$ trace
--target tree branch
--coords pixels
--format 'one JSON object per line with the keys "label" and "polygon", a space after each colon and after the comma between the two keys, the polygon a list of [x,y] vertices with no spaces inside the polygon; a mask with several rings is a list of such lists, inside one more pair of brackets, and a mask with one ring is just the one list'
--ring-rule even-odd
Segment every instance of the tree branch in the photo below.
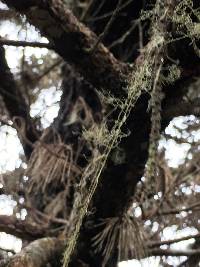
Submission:
{"label": "tree branch", "polygon": [[183,241],[191,239],[195,238],[193,239],[195,239],[200,237],[200,234],[199,233],[194,235],[190,235],[183,237],[174,239],[161,241],[152,241],[148,243],[148,247],[150,248],[164,245],[169,245]]}
{"label": "tree branch", "polygon": [[35,241],[31,243],[26,247],[18,254],[12,257],[11,261],[9,262],[8,267],[31,267],[35,266],[40,267],[47,266],[48,263],[50,263],[54,262],[56,264],[50,266],[54,266],[59,263],[59,260],[62,255],[62,252],[64,248],[64,243],[63,241],[56,238],[43,238]]}
{"label": "tree branch", "polygon": [[169,215],[177,214],[181,212],[187,212],[191,210],[195,211],[196,209],[194,208],[198,208],[199,211],[199,209],[200,203],[198,202],[196,203],[195,203],[187,207],[183,208],[167,210],[158,212],[156,215],[160,216]]}
{"label": "tree branch", "polygon": [[34,42],[23,41],[9,40],[2,38],[0,38],[0,45],[14,46],[17,47],[25,47],[42,48],[53,49],[53,46],[48,43]]}
{"label": "tree branch", "polygon": [[0,231],[12,235],[16,236],[16,237],[28,240],[32,240],[43,237],[45,234],[47,229],[40,225],[39,228],[36,224],[32,224],[26,221],[17,219],[15,216],[0,215]]}
{"label": "tree branch", "polygon": [[75,65],[76,67],[83,75],[87,79],[96,87],[102,87],[108,89],[116,94],[117,93],[121,93],[121,89],[125,84],[126,79],[130,69],[129,65],[123,63],[117,60],[101,42],[92,54],[89,50],[94,47],[98,40],[97,36],[88,28],[77,20],[75,16],[66,7],[63,1],[59,0],[53,1],[22,0],[18,1],[12,0],[4,0],[3,2],[12,8],[14,8],[21,13],[25,14],[29,22],[38,28],[42,34],[44,34],[51,42],[54,46],[55,51],[65,60]]}
{"label": "tree branch", "polygon": [[18,86],[8,66],[5,56],[5,52],[4,48],[0,46],[0,83],[1,81],[0,88],[0,95],[1,95],[5,105],[10,117],[13,122],[13,126],[15,127],[17,131],[23,147],[26,157],[29,158],[32,151],[32,145],[38,138],[40,134],[33,122],[30,116],[30,108],[27,104],[25,99]]}
{"label": "tree branch", "polygon": [[189,249],[183,250],[167,249],[153,249],[148,251],[148,254],[154,256],[171,256],[175,257],[186,256],[196,256],[200,255],[200,249]]}

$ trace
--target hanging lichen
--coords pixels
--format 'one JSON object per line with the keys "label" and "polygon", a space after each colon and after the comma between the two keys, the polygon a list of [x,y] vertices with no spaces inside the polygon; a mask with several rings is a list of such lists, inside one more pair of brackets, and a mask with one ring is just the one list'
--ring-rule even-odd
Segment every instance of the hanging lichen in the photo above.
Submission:
{"label": "hanging lichen", "polygon": [[[94,153],[93,158],[83,173],[82,178],[77,191],[77,194],[69,222],[72,227],[68,229],[67,244],[66,250],[64,254],[64,267],[68,266],[72,252],[75,246],[83,219],[87,212],[88,206],[98,184],[100,176],[110,153],[117,144],[122,134],[121,130],[128,117],[131,110],[134,106],[141,93],[145,91],[150,92],[153,87],[157,88],[157,80],[160,73],[160,66],[156,72],[155,69],[157,57],[156,56],[157,50],[160,50],[164,45],[164,36],[158,31],[153,33],[150,43],[143,51],[143,60],[142,64],[138,64],[132,74],[128,82],[127,95],[125,100],[121,106],[121,110],[115,123],[108,135],[105,129],[105,124],[100,126],[96,125],[97,129],[95,132],[104,133],[106,134],[94,135],[94,127],[85,133],[85,136],[94,136],[97,144],[104,144],[104,148],[101,152],[97,149],[94,149]],[[154,77],[154,73],[156,73],[156,77]],[[157,24],[157,21],[153,22]]]}
{"label": "hanging lichen", "polygon": [[[151,127],[149,151],[149,157],[146,170],[146,175],[155,188],[156,166],[156,160],[158,148],[158,143],[160,136],[161,110],[161,103],[163,98],[162,87],[162,83],[167,81],[163,79],[163,66],[165,62],[166,53],[165,48],[166,44],[171,41],[167,34],[167,29],[168,21],[186,25],[188,18],[182,23],[180,16],[180,9],[184,9],[184,5],[174,8],[172,2],[157,0],[154,9],[142,15],[148,17],[151,21],[152,27],[150,43],[141,51],[141,60],[136,61],[136,65],[128,81],[128,85],[126,89],[126,96],[123,100],[115,98],[109,94],[107,101],[109,104],[116,105],[119,111],[118,117],[111,130],[107,130],[107,125],[105,121],[100,125],[95,125],[84,133],[85,139],[93,144],[93,156],[83,173],[78,186],[75,200],[69,221],[70,228],[67,231],[67,236],[66,249],[64,255],[64,267],[68,266],[73,250],[75,246],[83,219],[87,212],[89,204],[99,182],[100,177],[109,155],[113,149],[118,147],[118,143],[123,136],[122,127],[126,121],[129,115],[131,110],[142,93],[147,91],[151,96],[150,104],[151,114]],[[192,38],[198,34],[198,25],[193,28]],[[174,68],[174,72],[173,81],[179,76],[178,68]],[[190,4],[190,0],[184,2]],[[105,258],[109,259],[107,253]],[[106,98],[106,93],[102,96]]]}

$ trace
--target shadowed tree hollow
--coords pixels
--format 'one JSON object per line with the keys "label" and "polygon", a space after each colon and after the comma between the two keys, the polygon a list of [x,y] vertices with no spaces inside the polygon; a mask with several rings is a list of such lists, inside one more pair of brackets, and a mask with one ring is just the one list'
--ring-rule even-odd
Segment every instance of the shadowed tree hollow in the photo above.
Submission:
{"label": "shadowed tree hollow", "polygon": [[[12,215],[0,215],[0,231],[14,236],[22,240],[22,250],[18,253],[7,250],[0,244],[0,266],[19,267],[67,266],[74,267],[117,267],[121,261],[134,260],[143,260],[152,256],[158,256],[160,266],[198,266],[200,261],[199,207],[200,177],[199,173],[200,87],[200,6],[199,0],[115,0],[109,1],[101,0],[1,0],[0,5],[0,29],[3,33],[0,37],[0,122],[1,130],[14,128],[23,149],[20,159],[21,165],[12,171],[3,170],[0,182],[0,194],[15,201],[16,205]],[[174,156],[177,146],[182,151],[174,157],[180,158],[179,163],[175,164],[168,159]],[[18,52],[15,67],[10,56],[12,46]],[[187,241],[191,244],[179,250],[182,241]],[[50,122],[45,121],[45,112],[51,115]],[[11,26],[19,34],[8,32]],[[33,112],[35,106],[39,106],[40,113]],[[166,230],[171,228],[171,234],[166,238]],[[43,104],[51,97],[49,107]],[[58,109],[51,112],[53,106]]]}

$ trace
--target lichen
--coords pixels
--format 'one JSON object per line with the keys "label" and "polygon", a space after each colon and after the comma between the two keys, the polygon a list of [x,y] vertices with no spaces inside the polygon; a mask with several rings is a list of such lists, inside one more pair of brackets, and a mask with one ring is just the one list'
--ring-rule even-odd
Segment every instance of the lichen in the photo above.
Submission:
{"label": "lichen", "polygon": [[[123,136],[122,127],[125,123],[132,109],[143,92],[147,92],[151,97],[149,104],[151,112],[151,128],[149,150],[149,154],[146,171],[145,173],[150,185],[153,185],[146,189],[154,193],[156,182],[156,159],[158,151],[158,143],[160,136],[161,110],[161,103],[163,98],[162,85],[167,82],[173,82],[180,77],[180,71],[176,65],[167,66],[169,75],[164,80],[163,66],[167,57],[166,50],[166,46],[170,41],[171,36],[167,35],[167,31],[165,27],[170,23],[174,23],[182,36],[186,36],[192,40],[195,49],[197,50],[195,39],[199,36],[199,26],[193,23],[190,12],[188,14],[188,7],[199,19],[199,11],[193,10],[190,0],[181,1],[175,8],[169,4],[169,1],[164,1],[158,0],[151,11],[143,12],[141,19],[149,19],[151,22],[150,32],[151,36],[150,41],[146,47],[141,52],[142,64],[140,61],[136,62],[132,73],[128,80],[128,85],[125,91],[126,95],[123,100],[116,98],[110,94],[107,94],[107,102],[117,108],[119,112],[116,120],[111,130],[108,130],[105,120],[102,125],[95,125],[84,133],[85,138],[95,147],[93,157],[83,173],[78,188],[77,194],[72,211],[69,225],[73,225],[68,231],[66,249],[64,255],[64,267],[68,266],[72,252],[75,246],[83,219],[87,212],[89,204],[96,189],[104,167],[108,158],[111,153],[116,156],[117,148],[120,141]],[[106,93],[102,95],[106,100]]]}

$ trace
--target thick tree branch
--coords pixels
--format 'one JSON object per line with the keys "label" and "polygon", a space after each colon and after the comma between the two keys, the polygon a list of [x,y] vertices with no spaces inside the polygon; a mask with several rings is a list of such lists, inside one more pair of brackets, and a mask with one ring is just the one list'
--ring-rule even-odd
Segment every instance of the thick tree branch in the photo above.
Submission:
{"label": "thick tree branch", "polygon": [[92,54],[89,50],[97,43],[98,39],[96,35],[88,28],[78,21],[74,15],[66,7],[63,1],[59,0],[54,1],[52,0],[48,1],[26,0],[14,1],[16,0],[5,0],[2,2],[6,3],[9,7],[14,8],[21,13],[25,14],[30,23],[37,27],[43,35],[44,34],[54,46],[55,51],[65,60],[74,64],[81,73],[96,87],[103,87],[115,93],[119,93],[125,84],[125,79],[130,70],[128,65],[118,61],[101,42]]}
{"label": "thick tree branch", "polygon": [[35,225],[37,224],[32,224],[26,221],[18,219],[14,216],[0,215],[0,231],[9,234],[13,235],[19,238],[21,238],[27,240],[33,240],[45,236],[46,230],[48,230],[44,227],[40,225],[40,226]]}
{"label": "thick tree branch", "polygon": [[[62,252],[64,248],[64,241],[56,238],[43,238],[35,241],[31,243],[26,247],[18,254],[12,257],[8,265],[8,267],[30,267],[34,266],[41,267],[48,263],[54,263],[55,265],[55,259],[57,264],[58,262],[59,264],[59,260],[62,254]],[[150,249],[152,250],[148,250],[148,256],[171,256],[175,257],[184,256],[199,256],[200,254],[200,250],[198,249],[174,250],[176,249]]]}
{"label": "thick tree branch", "polygon": [[20,252],[20,253],[13,256],[7,267],[40,267],[47,266],[48,263],[53,265],[50,266],[59,266],[59,263],[61,259],[63,248],[64,250],[64,243],[63,241],[56,238],[43,238],[35,241],[31,243]]}

